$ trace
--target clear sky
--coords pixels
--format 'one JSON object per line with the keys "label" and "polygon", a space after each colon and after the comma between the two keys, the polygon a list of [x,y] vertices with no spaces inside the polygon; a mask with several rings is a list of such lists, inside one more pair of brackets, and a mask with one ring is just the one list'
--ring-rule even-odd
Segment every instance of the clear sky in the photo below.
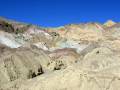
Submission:
{"label": "clear sky", "polygon": [[103,23],[104,22],[110,19],[119,22],[120,20],[120,0],[0,0],[0,16],[19,21],[30,23],[39,25],[52,27],[57,26],[61,26],[67,24],[73,23],[88,22],[95,22],[95,21]]}

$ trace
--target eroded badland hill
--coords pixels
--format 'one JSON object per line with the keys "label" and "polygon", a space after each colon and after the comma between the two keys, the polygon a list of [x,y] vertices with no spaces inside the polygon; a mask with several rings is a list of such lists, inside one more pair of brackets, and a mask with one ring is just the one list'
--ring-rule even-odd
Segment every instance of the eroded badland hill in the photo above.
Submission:
{"label": "eroded badland hill", "polygon": [[0,90],[120,90],[120,23],[116,23],[110,20],[104,24],[97,23],[93,23],[71,24],[56,28],[44,28],[29,24],[21,23],[0,18]]}

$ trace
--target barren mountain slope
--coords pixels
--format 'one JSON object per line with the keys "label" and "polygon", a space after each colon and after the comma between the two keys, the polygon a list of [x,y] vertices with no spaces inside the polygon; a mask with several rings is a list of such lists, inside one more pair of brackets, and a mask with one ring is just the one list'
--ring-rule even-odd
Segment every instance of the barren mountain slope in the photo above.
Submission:
{"label": "barren mountain slope", "polygon": [[72,24],[63,26],[56,28],[49,28],[41,27],[30,24],[21,23],[14,21],[0,18],[0,90],[119,90],[120,86],[120,33],[119,31],[120,27],[119,23],[116,23],[112,21],[109,21],[104,24],[96,23],[90,23]]}

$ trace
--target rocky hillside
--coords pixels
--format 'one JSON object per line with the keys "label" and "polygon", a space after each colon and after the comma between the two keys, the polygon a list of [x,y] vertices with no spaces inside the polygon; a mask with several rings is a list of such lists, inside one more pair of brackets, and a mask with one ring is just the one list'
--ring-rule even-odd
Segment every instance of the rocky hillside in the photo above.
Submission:
{"label": "rocky hillside", "polygon": [[1,18],[0,19],[0,90],[119,90],[120,86],[120,23],[116,23],[110,20],[103,24],[97,23],[89,23],[71,24],[60,27],[54,28],[48,28],[37,26],[31,24],[27,24]]}

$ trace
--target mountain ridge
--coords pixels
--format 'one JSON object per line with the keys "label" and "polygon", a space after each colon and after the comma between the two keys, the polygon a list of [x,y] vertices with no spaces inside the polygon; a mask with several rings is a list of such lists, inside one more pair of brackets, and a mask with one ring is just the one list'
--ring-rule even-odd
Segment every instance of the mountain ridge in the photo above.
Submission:
{"label": "mountain ridge", "polygon": [[113,21],[109,21],[104,24],[97,23],[95,22],[89,23],[71,24],[59,27],[55,27],[49,28],[43,27],[27,24],[11,21],[4,19],[0,20],[0,90],[119,90],[120,86],[119,84],[120,82],[120,27],[119,23],[114,23]]}

